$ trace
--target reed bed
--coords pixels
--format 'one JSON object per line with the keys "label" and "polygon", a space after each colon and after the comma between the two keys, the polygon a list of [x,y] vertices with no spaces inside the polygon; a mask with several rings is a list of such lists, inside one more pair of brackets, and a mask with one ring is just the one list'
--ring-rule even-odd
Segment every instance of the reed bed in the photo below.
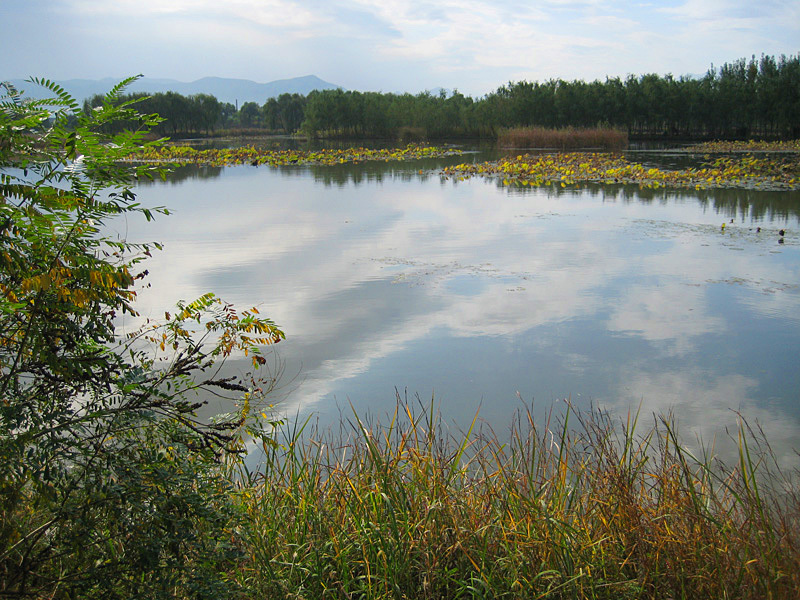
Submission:
{"label": "reed bed", "polygon": [[697,457],[681,446],[671,418],[659,418],[643,429],[634,414],[618,425],[602,412],[569,413],[557,423],[552,417],[538,424],[530,412],[519,413],[505,442],[476,426],[456,435],[449,434],[431,408],[400,403],[389,423],[367,425],[356,415],[335,434],[307,435],[299,426],[277,445],[265,445],[265,470],[243,487],[248,526],[240,535],[249,558],[239,577],[258,598],[518,598],[623,599],[646,598],[795,599],[800,589],[800,501],[792,481],[778,468],[764,436],[743,424],[735,435],[739,450],[739,463],[727,467],[707,452]]}
{"label": "reed bed", "polygon": [[552,129],[537,127],[526,127],[509,129],[501,132],[498,137],[498,146],[506,148],[528,148],[568,150],[591,149],[599,149],[611,151],[620,151],[626,149],[628,145],[628,136],[626,132],[609,128],[590,128],[580,129],[572,128]]}

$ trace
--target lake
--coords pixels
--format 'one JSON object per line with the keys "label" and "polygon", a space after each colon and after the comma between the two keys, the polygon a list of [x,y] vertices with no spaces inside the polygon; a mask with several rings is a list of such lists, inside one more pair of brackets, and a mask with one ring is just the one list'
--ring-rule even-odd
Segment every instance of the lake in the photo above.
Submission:
{"label": "lake", "polygon": [[[537,416],[570,403],[578,409],[595,406],[621,418],[640,408],[643,418],[673,412],[685,436],[710,441],[741,415],[763,427],[782,463],[797,465],[800,413],[800,193],[733,190],[641,190],[635,186],[506,187],[490,179],[448,180],[439,174],[442,166],[486,158],[479,153],[460,157],[402,163],[367,163],[329,167],[180,167],[167,182],[139,186],[138,200],[148,206],[166,205],[174,214],[147,224],[130,219],[116,228],[131,241],[158,240],[166,247],[147,262],[151,287],[140,292],[138,307],[142,314],[160,318],[178,299],[191,300],[210,290],[243,309],[255,305],[285,331],[288,339],[273,349],[284,370],[274,398],[278,414],[312,418],[324,427],[356,412],[381,417],[394,410],[397,392],[427,404],[433,398],[444,419],[455,428],[467,428],[475,413],[499,433],[508,427],[515,410],[532,406]],[[636,158],[660,164],[685,162],[685,156],[650,152]],[[250,361],[233,359],[230,369],[245,371]]]}

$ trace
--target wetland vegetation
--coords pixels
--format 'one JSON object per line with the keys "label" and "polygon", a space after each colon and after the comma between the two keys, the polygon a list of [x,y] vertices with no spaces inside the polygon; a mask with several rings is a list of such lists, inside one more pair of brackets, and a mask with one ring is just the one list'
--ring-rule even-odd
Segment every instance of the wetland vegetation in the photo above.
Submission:
{"label": "wetland vegetation", "polygon": [[212,166],[221,166],[241,164],[278,166],[295,165],[331,165],[369,161],[404,161],[460,155],[462,151],[455,148],[441,148],[432,146],[411,144],[402,148],[380,149],[370,149],[362,147],[335,149],[322,149],[318,151],[290,150],[275,150],[246,146],[234,148],[198,150],[190,146],[182,145],[166,145],[155,148],[148,148],[130,155],[127,159],[133,161],[161,163],[170,163],[178,165],[197,164]]}
{"label": "wetland vegetation", "polygon": [[712,141],[702,142],[686,148],[687,151],[694,152],[728,153],[733,152],[800,152],[800,139],[788,140],[770,141],[762,140],[720,141]]}
{"label": "wetland vegetation", "polygon": [[571,153],[525,155],[489,162],[460,164],[443,170],[444,176],[463,177],[479,176],[500,178],[504,185],[533,186],[556,183],[565,186],[577,183],[596,183],[609,184],[632,183],[645,187],[693,188],[697,190],[712,187],[782,190],[800,190],[800,157],[796,155],[788,157],[725,156],[708,161],[701,166],[678,169],[665,169],[632,161],[621,155],[577,152]]}
{"label": "wetland vegetation", "polygon": [[[733,187],[776,190],[800,189],[800,154],[757,156],[750,154],[709,158],[700,166],[678,169],[658,168],[633,161],[621,154],[580,152],[559,152],[524,155],[481,163],[463,163],[445,168],[440,172],[445,178],[456,177],[461,179],[474,176],[499,177],[505,185],[532,186],[555,183],[565,186],[577,183],[601,183],[608,184],[633,183],[647,187],[693,188],[698,190],[713,187]],[[215,167],[240,164],[281,166],[294,165],[331,165],[372,161],[403,161],[458,156],[464,152],[457,148],[410,144],[401,148],[368,149],[361,147],[312,151],[267,149],[250,146],[225,149],[196,149],[190,146],[173,144],[150,148],[131,154],[126,160],[182,165],[195,164]],[[607,143],[615,147],[626,136],[612,132],[608,136],[601,130],[550,130],[521,131],[515,139],[548,146],[552,144],[576,146]],[[707,144],[703,149],[719,147]],[[789,147],[797,141],[778,147]]]}
{"label": "wetland vegetation", "polygon": [[452,435],[438,419],[434,406],[398,401],[397,411],[384,422],[365,423],[355,414],[336,432],[301,437],[302,424],[277,446],[265,446],[265,467],[242,492],[248,523],[242,541],[247,557],[237,575],[266,597],[298,598],[349,597],[380,598],[557,598],[561,599],[708,598],[791,599],[800,587],[800,497],[773,462],[767,442],[744,423],[734,432],[740,459],[735,465],[721,465],[709,454],[694,455],[685,449],[669,417],[644,425],[634,413],[620,424],[599,412],[566,415],[562,421],[538,420],[524,411],[511,424],[510,442],[477,427]]}
{"label": "wetland vegetation", "polygon": [[571,127],[563,129],[550,129],[542,127],[527,127],[504,130],[498,136],[498,146],[505,148],[528,148],[564,150],[587,149],[598,149],[610,151],[620,151],[628,148],[628,136],[625,132],[608,128],[588,128],[576,129]]}
{"label": "wetland vegetation", "polygon": [[[352,411],[333,429],[315,429],[308,420],[280,428],[267,403],[276,383],[262,348],[285,339],[281,328],[255,308],[241,311],[207,293],[120,339],[114,319],[134,313],[155,243],[135,244],[112,237],[102,227],[115,218],[139,215],[148,221],[163,211],[139,205],[137,183],[161,175],[164,162],[207,166],[217,175],[227,165],[305,166],[339,185],[335,165],[401,160],[417,173],[419,162],[439,158],[462,160],[455,149],[422,145],[386,150],[201,150],[146,141],[149,129],[181,127],[150,114],[153,106],[125,95],[121,85],[86,113],[59,88],[43,82],[55,94],[52,101],[26,102],[10,89],[0,104],[0,244],[0,595],[19,598],[519,598],[588,599],[794,598],[800,588],[800,495],[797,472],[782,466],[763,431],[742,419],[729,433],[736,450],[732,460],[721,460],[712,447],[689,445],[671,416],[630,414],[621,420],[599,409],[573,409],[544,419],[521,410],[501,435],[476,419],[463,432],[447,428],[434,404],[398,398],[395,412],[380,420]],[[735,215],[760,191],[798,190],[798,156],[738,154],[707,158],[705,166],[668,168],[646,164],[615,153],[531,154],[445,167],[434,171],[455,180],[490,176],[509,189],[553,185],[559,194],[576,184],[622,191],[626,182],[641,187],[645,199],[663,191],[730,189],[736,197],[727,208]],[[515,119],[519,99],[540,91],[578,90],[595,84],[510,85],[490,98],[375,95],[376,101],[423,103],[441,108],[495,106],[499,115],[470,133],[533,123]],[[773,110],[754,120],[695,121],[684,131],[705,135],[711,132],[785,134],[797,123]],[[797,58],[735,63],[706,77],[709,90],[733,77],[782,77],[796,68]],[[209,421],[198,417],[198,389],[226,395],[230,413]],[[317,132],[394,134],[395,124],[383,129],[326,120]],[[621,123],[630,131],[671,132],[667,113]],[[699,152],[792,150],[790,146],[704,146]],[[336,92],[303,99],[307,106],[331,98],[350,102],[357,93]],[[595,125],[593,117],[546,123],[549,127]],[[645,77],[625,83],[632,88],[678,81]],[[395,121],[431,133],[433,125],[411,117]],[[237,378],[222,375],[222,364],[242,360]],[[247,450],[263,459],[256,470],[245,458]],[[465,132],[455,119],[440,132]],[[752,200],[755,214],[766,205]],[[357,336],[355,325],[342,334]]]}

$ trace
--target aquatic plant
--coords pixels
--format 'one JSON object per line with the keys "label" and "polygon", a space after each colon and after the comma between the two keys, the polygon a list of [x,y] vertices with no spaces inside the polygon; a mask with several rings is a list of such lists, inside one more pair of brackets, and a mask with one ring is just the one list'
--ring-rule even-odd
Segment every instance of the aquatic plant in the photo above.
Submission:
{"label": "aquatic plant", "polygon": [[219,166],[242,164],[279,166],[294,165],[330,165],[371,161],[400,161],[458,155],[463,152],[457,149],[415,144],[410,144],[402,148],[386,149],[370,149],[361,147],[338,149],[324,149],[316,151],[264,149],[250,146],[222,149],[212,149],[198,150],[188,145],[167,145],[157,148],[148,148],[128,156],[126,160],[157,163],[169,163],[181,165],[196,164]]}
{"label": "aquatic plant", "polygon": [[492,162],[461,164],[446,168],[441,172],[444,177],[468,178],[473,176],[498,177],[504,185],[537,186],[554,183],[563,186],[586,182],[606,184],[630,183],[652,188],[669,187],[702,189],[719,187],[792,190],[800,188],[800,161],[795,157],[778,158],[773,156],[756,157],[752,155],[722,157],[709,161],[701,167],[669,170],[633,162],[621,155],[605,153],[559,153],[536,155],[521,155]]}
{"label": "aquatic plant", "polygon": [[800,152],[800,138],[795,140],[775,141],[750,140],[748,141],[709,141],[686,147],[685,150],[689,152],[706,153],[751,152],[755,151],[774,152]]}

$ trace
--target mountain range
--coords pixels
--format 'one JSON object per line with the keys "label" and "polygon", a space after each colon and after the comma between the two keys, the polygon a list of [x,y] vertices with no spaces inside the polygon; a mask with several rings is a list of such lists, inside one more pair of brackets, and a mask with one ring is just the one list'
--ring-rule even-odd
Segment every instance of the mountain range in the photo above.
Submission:
{"label": "mountain range", "polygon": [[[190,82],[183,82],[171,79],[140,78],[129,86],[126,91],[154,93],[171,91],[186,95],[202,93],[211,94],[222,102],[228,102],[240,106],[246,102],[255,102],[261,106],[269,97],[276,97],[284,93],[295,93],[306,95],[313,90],[336,89],[340,86],[327,82],[313,75],[277,80],[266,83],[258,83],[250,80],[215,77],[207,77]],[[82,79],[59,80],[54,81],[80,102],[97,94],[104,94],[120,81],[110,77],[96,80]],[[23,80],[10,80],[17,89],[25,90],[28,97],[42,98],[50,95],[45,89]]]}

